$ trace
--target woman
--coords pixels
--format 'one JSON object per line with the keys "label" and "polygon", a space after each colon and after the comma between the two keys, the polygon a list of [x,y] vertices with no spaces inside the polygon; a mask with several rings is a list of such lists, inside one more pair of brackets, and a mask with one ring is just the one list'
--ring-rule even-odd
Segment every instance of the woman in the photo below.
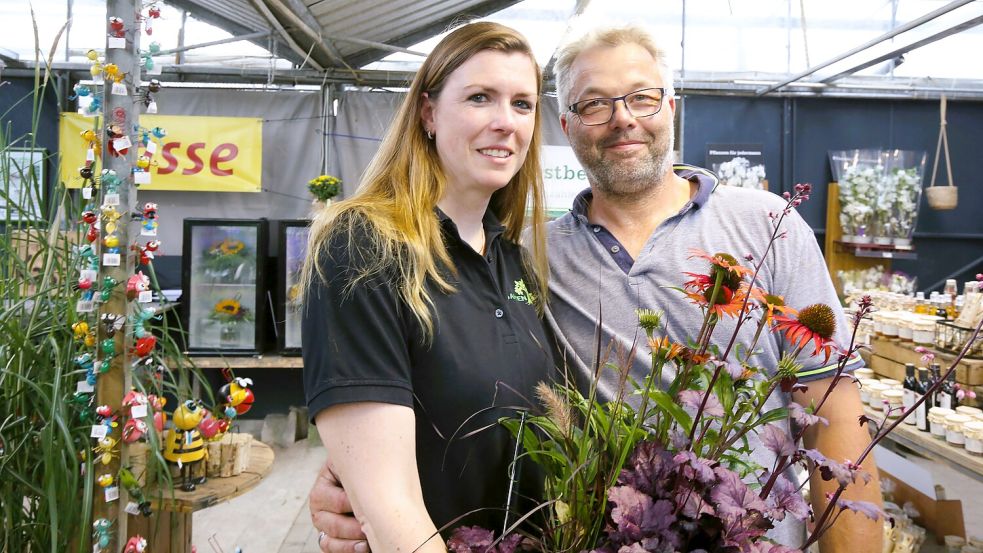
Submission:
{"label": "woman", "polygon": [[[303,341],[306,392],[310,410],[328,452],[328,464],[344,487],[374,551],[445,551],[436,529],[448,525],[475,524],[498,529],[502,523],[513,444],[506,430],[494,424],[512,406],[526,404],[536,383],[546,379],[553,360],[537,312],[545,298],[546,264],[544,248],[539,116],[540,72],[527,41],[513,30],[492,22],[463,25],[443,39],[419,70],[356,195],[321,212],[310,228],[311,253],[304,270],[306,287]],[[528,253],[517,245],[525,222],[530,224]]]}

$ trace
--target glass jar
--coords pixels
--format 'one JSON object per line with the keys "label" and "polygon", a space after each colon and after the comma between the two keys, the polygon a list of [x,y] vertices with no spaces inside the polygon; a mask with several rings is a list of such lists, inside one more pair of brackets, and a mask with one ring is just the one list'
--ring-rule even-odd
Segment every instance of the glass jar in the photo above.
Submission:
{"label": "glass jar", "polygon": [[934,342],[935,334],[935,320],[928,320],[924,317],[920,317],[919,320],[913,323],[912,332],[912,341],[917,344],[922,345],[927,345],[931,346]]}
{"label": "glass jar", "polygon": [[953,410],[940,407],[933,407],[929,409],[928,418],[930,425],[931,434],[936,438],[941,440],[945,440],[946,436],[945,418],[955,413]]}
{"label": "glass jar", "polygon": [[955,410],[956,412],[961,414],[968,415],[975,419],[980,419],[983,414],[983,410],[975,407],[961,405],[956,407]]}
{"label": "glass jar", "polygon": [[874,379],[874,372],[871,368],[862,367],[853,371],[853,376],[859,380],[868,379]]}
{"label": "glass jar", "polygon": [[[880,386],[880,382],[875,379],[871,378],[860,378],[859,380],[861,400],[864,404],[870,404],[870,394],[871,386],[875,385]],[[881,406],[877,405],[875,407],[879,408]]]}
{"label": "glass jar", "polygon": [[903,409],[903,391],[891,388],[883,391],[881,395],[882,397],[882,410],[888,418],[897,418],[901,413]]}
{"label": "glass jar", "polygon": [[945,437],[947,443],[952,446],[957,447],[963,447],[965,442],[965,437],[963,433],[963,425],[972,420],[972,417],[953,412],[945,417],[945,426],[946,430]]}
{"label": "glass jar", "polygon": [[899,380],[887,378],[879,378],[878,381],[881,384],[888,387],[889,389],[893,388],[897,388],[901,386],[901,382]]}
{"label": "glass jar", "polygon": [[869,405],[874,409],[881,411],[883,410],[882,404],[883,398],[882,396],[883,392],[891,389],[878,381],[873,382],[868,384],[867,388],[869,392]]}
{"label": "glass jar", "polygon": [[963,432],[965,440],[965,448],[968,453],[978,456],[983,456],[983,421],[977,420],[972,420],[963,424]]}

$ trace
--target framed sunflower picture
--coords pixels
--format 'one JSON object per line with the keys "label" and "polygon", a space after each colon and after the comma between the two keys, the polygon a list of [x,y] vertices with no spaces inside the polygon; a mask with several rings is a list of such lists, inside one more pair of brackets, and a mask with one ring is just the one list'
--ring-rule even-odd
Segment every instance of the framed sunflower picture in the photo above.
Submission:
{"label": "framed sunflower picture", "polygon": [[182,274],[184,328],[187,332],[186,349],[190,354],[211,355],[219,354],[236,355],[260,354],[264,341],[264,324],[268,319],[268,307],[264,266],[267,256],[267,220],[217,219],[185,219]]}

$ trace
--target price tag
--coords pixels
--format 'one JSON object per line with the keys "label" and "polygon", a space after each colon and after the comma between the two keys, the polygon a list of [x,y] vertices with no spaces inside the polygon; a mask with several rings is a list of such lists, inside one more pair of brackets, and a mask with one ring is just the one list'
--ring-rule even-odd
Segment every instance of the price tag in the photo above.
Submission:
{"label": "price tag", "polygon": [[147,143],[146,147],[146,151],[152,156],[156,153],[157,149],[157,143],[151,140]]}
{"label": "price tag", "polygon": [[95,281],[98,277],[97,271],[89,269],[85,269],[80,271],[80,280],[87,279],[85,280]]}
{"label": "price tag", "polygon": [[133,173],[134,184],[138,185],[143,184],[151,184],[151,174],[147,171],[137,171]]}
{"label": "price tag", "polygon": [[107,427],[104,425],[92,425],[90,433],[90,437],[94,438],[99,439],[105,438],[107,434]]}
{"label": "price tag", "polygon": [[120,266],[121,262],[121,258],[120,254],[116,253],[107,253],[103,255],[103,266],[114,267]]}
{"label": "price tag", "polygon": [[887,259],[893,258],[893,252],[882,252],[882,257],[885,258],[889,258]]}
{"label": "price tag", "polygon": [[107,48],[112,49],[126,49],[126,39],[123,37],[108,37],[107,44]]}
{"label": "price tag", "polygon": [[148,303],[152,302],[153,298],[153,293],[149,289],[144,291],[140,292],[137,299],[138,303]]}
{"label": "price tag", "polygon": [[153,67],[148,70],[147,73],[149,75],[161,75],[162,71],[162,64],[157,62],[155,62]]}
{"label": "price tag", "polygon": [[76,392],[79,393],[94,393],[94,387],[85,380],[77,381]]}
{"label": "price tag", "polygon": [[147,108],[146,113],[150,114],[154,114],[158,113],[158,109],[156,101],[151,101],[147,106]]}
{"label": "price tag", "polygon": [[131,418],[145,418],[148,413],[147,404],[136,404],[131,407]]}
{"label": "price tag", "polygon": [[117,138],[113,140],[113,144],[116,150],[122,151],[131,147],[132,143],[129,136],[124,135],[124,136]]}
{"label": "price tag", "polygon": [[125,512],[131,515],[140,515],[139,506],[136,502],[130,501],[124,508],[124,512]]}
{"label": "price tag", "polygon": [[94,149],[92,148],[88,148],[86,154],[86,161],[94,161],[95,159]]}
{"label": "price tag", "polygon": [[118,486],[112,486],[105,489],[104,492],[105,501],[110,502],[115,501],[119,499],[119,490]]}
{"label": "price tag", "polygon": [[88,313],[94,311],[94,302],[91,300],[79,300],[76,305],[76,311],[79,313]]}
{"label": "price tag", "polygon": [[[154,237],[157,236],[157,228],[149,228],[151,229],[141,227],[140,236]],[[153,252],[148,251],[147,256],[153,260]]]}
{"label": "price tag", "polygon": [[104,198],[104,205],[111,206],[116,206],[120,205],[120,197],[118,193],[114,193],[112,194],[106,194]]}
{"label": "price tag", "polygon": [[111,89],[111,94],[121,96],[128,96],[128,92],[126,86],[122,83],[117,82],[113,82]]}
{"label": "price tag", "polygon": [[92,188],[90,187],[86,187],[82,189],[82,195],[83,199],[88,200],[92,199]]}

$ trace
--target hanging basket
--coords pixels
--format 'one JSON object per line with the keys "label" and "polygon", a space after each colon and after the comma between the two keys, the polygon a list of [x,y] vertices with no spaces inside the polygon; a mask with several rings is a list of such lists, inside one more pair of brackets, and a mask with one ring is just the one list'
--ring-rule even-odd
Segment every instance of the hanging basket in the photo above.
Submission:
{"label": "hanging basket", "polygon": [[[953,183],[953,178],[946,129],[946,118],[947,98],[943,95],[940,102],[940,130],[930,186],[924,190],[927,198],[928,205],[935,210],[952,210],[958,205],[958,190]],[[943,150],[943,145],[948,176],[948,186],[935,186],[935,182],[940,156]]]}
{"label": "hanging basket", "polygon": [[949,185],[951,186],[931,186],[925,189],[928,204],[932,209],[939,210],[950,210],[955,208],[958,203],[958,187]]}

